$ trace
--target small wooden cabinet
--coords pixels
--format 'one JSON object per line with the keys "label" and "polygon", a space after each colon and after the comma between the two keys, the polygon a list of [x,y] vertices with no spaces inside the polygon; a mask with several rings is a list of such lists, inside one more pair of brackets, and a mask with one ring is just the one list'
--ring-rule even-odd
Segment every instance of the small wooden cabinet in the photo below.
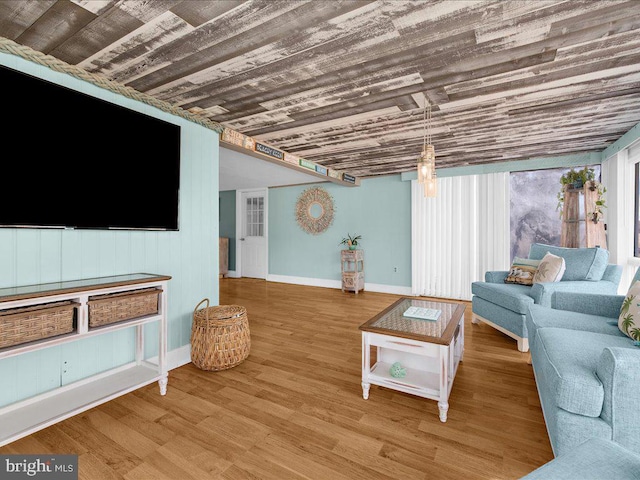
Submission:
{"label": "small wooden cabinet", "polygon": [[219,277],[224,278],[228,274],[229,268],[229,238],[223,237],[219,237]]}
{"label": "small wooden cabinet", "polygon": [[359,290],[364,290],[364,250],[341,250],[341,257],[342,291],[353,291],[357,294]]}

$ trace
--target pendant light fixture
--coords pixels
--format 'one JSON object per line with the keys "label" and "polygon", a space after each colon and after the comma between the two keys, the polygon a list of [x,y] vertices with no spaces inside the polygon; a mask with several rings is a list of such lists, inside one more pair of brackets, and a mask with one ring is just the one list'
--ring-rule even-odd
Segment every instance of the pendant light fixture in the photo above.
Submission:
{"label": "pendant light fixture", "polygon": [[424,186],[424,197],[437,197],[437,177],[435,169],[435,149],[431,142],[431,106],[425,97],[425,105],[423,115],[423,150],[417,162],[418,178],[418,182]]}

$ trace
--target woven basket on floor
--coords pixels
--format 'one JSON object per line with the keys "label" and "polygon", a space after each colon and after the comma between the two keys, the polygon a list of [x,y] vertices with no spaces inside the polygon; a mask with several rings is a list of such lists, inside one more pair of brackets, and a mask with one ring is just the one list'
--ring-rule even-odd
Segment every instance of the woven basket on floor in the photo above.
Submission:
{"label": "woven basket on floor", "polygon": [[[245,307],[237,305],[226,305],[209,307],[209,299],[204,299],[194,309],[191,337],[191,359],[193,364],[202,370],[213,371],[226,370],[239,364],[247,358],[250,352],[250,333],[248,319]],[[203,309],[198,309],[205,301],[207,306]]]}

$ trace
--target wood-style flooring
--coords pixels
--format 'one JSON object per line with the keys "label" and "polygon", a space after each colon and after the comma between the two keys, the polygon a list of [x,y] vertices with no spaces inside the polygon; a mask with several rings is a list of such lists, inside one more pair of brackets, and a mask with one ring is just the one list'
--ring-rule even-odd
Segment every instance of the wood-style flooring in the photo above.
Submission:
{"label": "wood-style flooring", "polygon": [[288,285],[254,279],[220,279],[220,303],[245,305],[249,318],[252,343],[250,357],[239,366],[223,372],[204,372],[189,364],[170,371],[168,393],[162,398],[155,383],[0,448],[2,454],[46,453],[79,455],[79,478],[88,480],[111,479],[189,480],[194,479],[310,479],[327,480],[426,479],[517,479],[553,458],[528,356],[517,351],[515,342],[487,325],[471,325],[471,304],[465,309],[465,355],[453,385],[447,423],[439,422],[436,402],[373,386],[368,400],[363,400],[361,386],[361,335],[357,327],[400,297],[364,291],[356,295],[335,289]]}

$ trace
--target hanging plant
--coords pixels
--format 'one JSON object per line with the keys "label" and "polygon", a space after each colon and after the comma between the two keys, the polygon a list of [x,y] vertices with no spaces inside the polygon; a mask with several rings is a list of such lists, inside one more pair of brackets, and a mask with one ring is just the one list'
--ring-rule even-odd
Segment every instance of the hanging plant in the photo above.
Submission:
{"label": "hanging plant", "polygon": [[595,223],[598,223],[602,218],[604,213],[603,210],[606,206],[606,202],[604,196],[606,192],[606,188],[601,183],[597,182],[591,182],[590,189],[597,190],[598,197],[595,203],[594,211],[588,213],[589,218]]}

